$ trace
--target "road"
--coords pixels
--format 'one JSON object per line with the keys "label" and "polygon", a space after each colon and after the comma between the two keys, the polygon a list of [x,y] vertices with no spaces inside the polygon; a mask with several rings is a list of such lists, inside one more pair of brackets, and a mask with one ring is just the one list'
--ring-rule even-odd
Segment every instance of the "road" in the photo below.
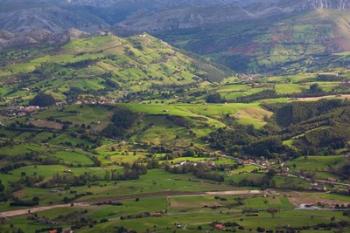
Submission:
{"label": "road", "polygon": [[[313,180],[309,178],[299,175],[291,174],[286,175],[289,177],[293,177],[302,179],[310,182],[317,183],[327,184],[343,186],[350,188],[350,184],[348,183],[343,183],[336,181],[325,180],[317,179]],[[281,174],[279,175],[286,176],[282,174]]]}
{"label": "road", "polygon": [[[133,199],[137,197],[145,197],[164,196],[168,197],[173,196],[192,196],[209,195],[213,196],[222,195],[220,196],[227,195],[256,195],[264,193],[258,190],[232,190],[230,191],[206,192],[173,192],[169,191],[153,193],[147,193],[136,195],[131,195],[120,197],[116,199],[108,199],[102,200],[98,202],[81,202],[73,203],[73,207],[85,207],[94,206],[99,203],[101,204],[115,201],[115,202],[123,200]],[[30,208],[14,210],[0,212],[0,218],[9,218],[26,215],[33,213],[36,213],[59,208],[67,208],[72,207],[71,204],[61,204],[57,205],[42,206]]]}
{"label": "road", "polygon": [[[39,207],[35,207],[31,208],[14,210],[2,212],[0,212],[0,218],[7,218],[19,216],[26,215],[30,213],[35,213],[53,209],[60,208],[64,208],[71,207],[71,204],[61,204],[59,205],[43,206]],[[79,207],[86,207],[92,205],[88,203],[74,203],[74,206]]]}

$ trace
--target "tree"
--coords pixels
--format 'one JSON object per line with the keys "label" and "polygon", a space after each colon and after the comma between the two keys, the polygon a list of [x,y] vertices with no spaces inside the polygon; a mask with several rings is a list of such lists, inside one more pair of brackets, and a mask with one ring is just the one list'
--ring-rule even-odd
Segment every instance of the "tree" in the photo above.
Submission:
{"label": "tree", "polygon": [[126,129],[132,126],[135,121],[137,120],[138,116],[137,114],[133,112],[126,108],[117,108],[114,112],[113,116],[112,117],[112,121],[115,126],[119,128],[123,128]]}
{"label": "tree", "polygon": [[269,169],[269,170],[266,174],[269,178],[273,178],[277,173],[274,169]]}
{"label": "tree", "polygon": [[32,201],[37,204],[39,204],[40,199],[38,199],[40,198],[36,196],[32,198]]}
{"label": "tree", "polygon": [[189,149],[183,153],[183,156],[186,157],[191,157],[195,156],[195,152],[193,150]]}
{"label": "tree", "polygon": [[276,137],[268,137],[251,143],[243,148],[244,152],[248,155],[255,156],[262,156],[266,158],[271,158],[275,156],[273,155],[279,154],[286,153],[290,151],[282,142],[280,138]]}
{"label": "tree", "polygon": [[126,228],[122,226],[118,226],[117,228],[116,226],[116,233],[128,233],[129,232],[127,228],[126,230]]}
{"label": "tree", "polygon": [[211,94],[207,96],[206,101],[208,103],[221,103],[225,102],[225,98],[224,100],[220,95],[221,94],[215,93],[213,94]]}
{"label": "tree", "polygon": [[30,105],[38,106],[42,107],[46,107],[51,106],[56,104],[56,100],[50,95],[44,93],[40,93],[34,97],[30,102]]}
{"label": "tree", "polygon": [[315,84],[310,85],[309,90],[310,93],[322,93],[323,91],[319,84],[317,83],[313,83]]}
{"label": "tree", "polygon": [[133,125],[137,120],[139,116],[138,114],[131,111],[129,109],[120,107],[121,108],[116,108],[112,117],[112,123],[107,126],[104,130],[104,134],[109,137],[121,138],[125,136],[127,132],[127,130],[133,126]]}
{"label": "tree", "polygon": [[272,218],[276,217],[274,216],[280,211],[278,209],[274,208],[269,208],[266,210],[270,215],[271,213]]}
{"label": "tree", "polygon": [[16,232],[17,233],[24,233],[24,231],[20,228],[18,228]]}
{"label": "tree", "polygon": [[0,182],[0,192],[3,192],[5,189],[4,184],[3,186],[1,179]]}

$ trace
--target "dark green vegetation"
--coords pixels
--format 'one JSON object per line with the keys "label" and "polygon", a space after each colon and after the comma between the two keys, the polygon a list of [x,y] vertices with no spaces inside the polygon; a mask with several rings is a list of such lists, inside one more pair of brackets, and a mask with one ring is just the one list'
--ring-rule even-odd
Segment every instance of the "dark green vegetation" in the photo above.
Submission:
{"label": "dark green vegetation", "polygon": [[[163,42],[144,34],[124,39],[111,35],[72,40],[59,48],[33,49],[28,58],[18,55],[20,50],[13,50],[16,62],[3,62],[0,71],[0,215],[9,218],[1,219],[0,232],[46,232],[51,229],[72,229],[76,232],[220,232],[223,228],[230,232],[318,232],[347,232],[350,226],[349,211],[349,185],[350,115],[349,88],[350,72],[345,68],[316,73],[301,73],[289,76],[257,77],[231,74],[210,63],[187,55]],[[29,209],[36,213],[28,214]]]}
{"label": "dark green vegetation", "polygon": [[40,93],[34,97],[33,100],[32,100],[28,103],[33,106],[45,107],[49,107],[50,106],[55,105],[56,102],[54,98],[50,95],[44,93]]}

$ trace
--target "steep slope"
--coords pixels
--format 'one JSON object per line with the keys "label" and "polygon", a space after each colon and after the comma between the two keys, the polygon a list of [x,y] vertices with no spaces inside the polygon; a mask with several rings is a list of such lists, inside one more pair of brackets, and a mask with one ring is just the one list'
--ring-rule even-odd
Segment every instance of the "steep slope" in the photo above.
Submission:
{"label": "steep slope", "polygon": [[[146,34],[124,39],[110,35],[71,40],[70,42],[59,48],[52,50],[47,54],[38,52],[25,62],[18,62],[6,65],[0,69],[1,95],[8,101],[16,99],[29,99],[38,92],[45,92],[53,94],[57,100],[66,100],[75,101],[79,96],[89,95],[109,97],[109,101],[140,99],[174,98],[175,95],[181,96],[184,89],[198,85],[206,81],[213,81],[220,80],[225,76],[225,72],[206,62],[186,56],[166,43]],[[10,51],[6,59],[11,61],[11,54],[16,54],[21,52],[30,54],[30,52],[20,50],[18,51]]]}
{"label": "steep slope", "polygon": [[204,26],[202,25],[238,22],[249,20],[260,19],[273,16],[280,16],[285,17],[290,14],[321,9],[345,10],[350,8],[350,1],[346,0],[298,0],[294,1],[280,0],[261,1],[257,0],[247,1],[216,1],[215,4],[210,4],[205,1],[196,0],[201,4],[191,5],[192,2],[184,4],[180,2],[170,7],[164,7],[157,11],[144,11],[140,14],[132,14],[125,20],[117,24],[121,29],[132,31],[154,31],[154,32],[171,29],[173,30],[178,29],[194,28]]}
{"label": "steep slope", "polygon": [[235,24],[227,23],[211,25],[207,25],[203,27],[190,30],[174,30],[156,33],[156,35],[173,44],[203,55],[207,56],[240,72],[293,72],[302,71],[305,69],[313,70],[331,66],[342,66],[350,64],[348,60],[342,61],[336,60],[340,58],[333,54],[350,51],[350,42],[349,38],[350,34],[350,10],[320,9],[303,11],[294,13],[287,16],[276,16],[255,20],[248,20]]}
{"label": "steep slope", "polygon": [[18,0],[12,1],[6,0],[0,3],[0,49],[6,47],[33,44],[42,44],[47,41],[53,44],[67,41],[66,31],[73,28],[93,34],[98,34],[108,31],[115,32],[119,35],[132,35],[147,32],[163,39],[171,44],[205,56],[230,67],[236,71],[243,72],[295,72],[323,68],[330,66],[343,66],[348,64],[348,60],[340,60],[333,54],[347,52],[350,47],[349,37],[350,31],[349,26],[350,0],[270,0],[266,1],[252,0],[248,1],[234,0],[211,1],[207,0],[176,1],[168,0],[105,0],[101,1],[93,0],[71,0],[67,1],[49,0]]}

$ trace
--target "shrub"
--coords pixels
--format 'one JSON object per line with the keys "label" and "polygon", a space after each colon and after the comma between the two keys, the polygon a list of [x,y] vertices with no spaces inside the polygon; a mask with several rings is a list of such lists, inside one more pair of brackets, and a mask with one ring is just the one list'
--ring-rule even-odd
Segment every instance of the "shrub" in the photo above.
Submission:
{"label": "shrub", "polygon": [[36,106],[45,107],[51,106],[56,104],[56,100],[50,95],[44,93],[40,93],[34,97],[30,102],[30,105]]}

